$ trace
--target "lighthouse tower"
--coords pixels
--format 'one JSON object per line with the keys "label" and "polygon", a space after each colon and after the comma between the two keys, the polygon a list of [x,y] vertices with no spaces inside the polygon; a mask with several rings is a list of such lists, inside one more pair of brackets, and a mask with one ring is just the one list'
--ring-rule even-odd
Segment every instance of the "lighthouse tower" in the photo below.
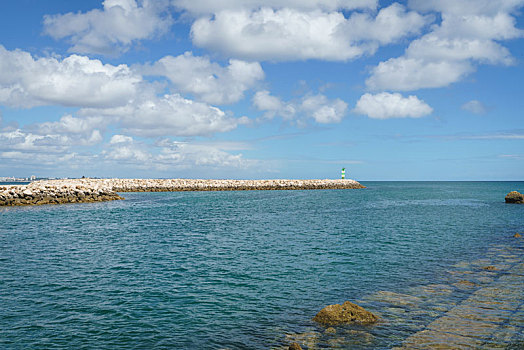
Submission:
{"label": "lighthouse tower", "polygon": [[342,168],[341,174],[341,178],[344,179],[345,179],[345,168]]}

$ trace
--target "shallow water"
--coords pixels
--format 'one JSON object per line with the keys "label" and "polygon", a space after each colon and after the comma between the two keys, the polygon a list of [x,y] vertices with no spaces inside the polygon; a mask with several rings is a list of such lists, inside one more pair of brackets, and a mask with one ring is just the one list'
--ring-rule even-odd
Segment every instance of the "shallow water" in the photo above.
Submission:
{"label": "shallow water", "polygon": [[[524,231],[524,206],[504,204],[504,195],[512,190],[524,191],[524,182],[368,182],[364,190],[269,191],[149,193],[125,193],[126,200],[114,202],[0,209],[0,348],[111,348],[256,349],[280,348],[294,339],[311,348],[389,348],[397,346],[469,298],[484,286],[489,286],[522,260],[522,242],[512,237],[514,233]],[[323,306],[346,300],[355,301],[381,316],[381,323],[372,327],[339,327],[333,336],[310,320]],[[517,313],[521,305],[516,302],[517,321],[512,324],[509,316],[497,322],[512,327],[504,340],[493,340],[503,347],[522,343],[524,322]],[[482,270],[486,265],[498,265],[497,271]],[[522,300],[522,292],[514,298]]]}

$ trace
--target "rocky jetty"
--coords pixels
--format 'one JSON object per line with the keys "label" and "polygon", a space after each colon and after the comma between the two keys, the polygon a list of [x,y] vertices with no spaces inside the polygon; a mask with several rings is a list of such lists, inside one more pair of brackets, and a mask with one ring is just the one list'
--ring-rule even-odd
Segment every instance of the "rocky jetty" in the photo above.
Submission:
{"label": "rocky jetty", "polygon": [[60,182],[56,183],[35,182],[24,186],[17,185],[7,186],[0,186],[0,206],[16,206],[31,205],[54,204],[92,202],[106,201],[124,199],[111,189],[113,188],[96,186],[89,186],[73,183],[66,183]]}
{"label": "rocky jetty", "polygon": [[512,191],[507,194],[505,198],[505,202],[507,203],[524,204],[524,195],[516,191]]}
{"label": "rocky jetty", "polygon": [[116,192],[161,192],[184,191],[218,191],[241,190],[280,190],[323,189],[349,189],[366,188],[359,183],[353,180],[346,179],[342,180],[216,180],[187,179],[72,179],[68,180],[53,180],[37,181],[25,186],[16,185],[6,186],[0,186],[0,206],[32,205],[39,204],[51,204],[105,201],[123,199]]}
{"label": "rocky jetty", "polygon": [[378,320],[378,317],[356,304],[346,301],[341,305],[339,304],[329,305],[322,309],[312,320],[324,325],[337,325],[351,323],[369,324],[374,323]]}
{"label": "rocky jetty", "polygon": [[98,183],[102,186],[107,186],[112,188],[117,192],[161,192],[184,191],[217,191],[240,190],[288,190],[321,189],[344,189],[365,188],[361,184],[353,180],[293,180],[285,179],[263,180],[214,180],[192,179],[91,179],[85,180],[81,179],[77,181],[85,181],[88,183]]}

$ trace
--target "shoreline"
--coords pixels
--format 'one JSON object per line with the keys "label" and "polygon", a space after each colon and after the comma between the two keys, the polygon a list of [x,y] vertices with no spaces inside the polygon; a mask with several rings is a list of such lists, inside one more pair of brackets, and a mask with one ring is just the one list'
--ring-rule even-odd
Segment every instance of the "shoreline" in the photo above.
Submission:
{"label": "shoreline", "polygon": [[0,185],[0,206],[18,206],[33,205],[98,202],[124,199],[117,192],[171,192],[194,191],[235,191],[258,190],[303,190],[326,189],[360,189],[365,187],[358,182],[350,179],[296,180],[283,179],[263,180],[216,180],[194,179],[70,179],[66,180],[45,180],[35,181],[27,185]]}

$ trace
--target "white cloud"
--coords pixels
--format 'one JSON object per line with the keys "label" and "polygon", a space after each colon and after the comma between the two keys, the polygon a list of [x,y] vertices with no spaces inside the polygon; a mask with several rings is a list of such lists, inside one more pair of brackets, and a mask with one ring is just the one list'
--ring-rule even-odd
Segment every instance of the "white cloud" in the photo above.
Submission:
{"label": "white cloud", "polygon": [[390,93],[385,92],[373,95],[368,93],[364,94],[357,102],[356,106],[353,111],[358,114],[362,114],[374,119],[407,118],[418,118],[432,113],[433,109],[423,101],[412,95],[406,98],[398,93]]}
{"label": "white cloud", "polygon": [[168,31],[173,21],[166,12],[167,6],[167,1],[145,0],[138,3],[134,0],[104,0],[102,10],[96,9],[83,13],[69,13],[61,15],[45,15],[44,20],[44,33],[56,39],[67,39],[73,45],[70,49],[71,52],[84,53],[113,54],[127,50],[136,41],[155,37]]}
{"label": "white cloud", "polygon": [[466,111],[470,112],[474,114],[484,114],[488,111],[487,110],[486,106],[481,102],[477,100],[472,100],[462,105],[461,108]]}
{"label": "white cloud", "polygon": [[84,109],[78,112],[83,116],[102,116],[120,124],[126,132],[145,137],[170,136],[207,136],[217,133],[229,131],[246,122],[246,118],[233,118],[218,108],[207,104],[186,99],[178,94],[173,94],[160,97],[145,95],[125,106],[105,109]]}
{"label": "white cloud", "polygon": [[154,63],[152,66],[143,68],[144,74],[166,76],[180,91],[191,94],[204,102],[215,104],[227,104],[237,102],[243,98],[245,91],[249,89],[258,81],[264,79],[264,72],[258,62],[248,62],[231,59],[228,66],[223,67],[216,63],[212,63],[207,57],[200,57],[194,56],[191,52],[187,52],[182,55],[176,56],[167,56]]}
{"label": "white cloud", "polygon": [[140,76],[131,71],[127,65],[120,65],[116,66],[105,64],[98,60],[93,60],[83,56],[72,55],[62,60],[50,57],[34,59],[29,53],[19,50],[9,51],[0,45],[0,102],[9,106],[26,108],[38,105],[53,105],[99,107],[108,107],[126,104],[130,99],[134,97],[142,80]]}
{"label": "white cloud", "polygon": [[145,150],[145,146],[132,142],[127,142],[123,143],[114,143],[110,144],[110,149],[103,151],[103,157],[107,160],[120,161],[124,161],[127,163],[131,163],[143,167],[149,167],[154,158],[152,154]]}
{"label": "white cloud", "polygon": [[56,122],[46,122],[29,126],[27,128],[33,132],[43,135],[50,135],[54,134],[65,135],[71,138],[71,144],[77,144],[90,145],[98,143],[102,141],[101,130],[105,128],[107,124],[107,121],[100,117],[78,118],[74,117],[71,115],[66,115]]}
{"label": "white cloud", "polygon": [[29,125],[23,129],[16,129],[8,128],[0,129],[0,150],[7,152],[16,152],[35,155],[48,154],[62,155],[68,153],[76,146],[92,146],[102,142],[102,134],[101,130],[107,125],[101,118],[92,118],[82,119],[73,117],[70,115],[65,115],[59,121],[53,122],[47,122]]}
{"label": "white cloud", "polygon": [[[232,147],[227,143],[219,143],[182,142],[165,139],[160,140],[153,145],[149,145],[144,143],[135,141],[131,137],[124,135],[114,135],[112,138],[108,148],[103,151],[102,156],[106,161],[126,164],[135,167],[161,170],[178,169],[185,169],[199,167],[230,168],[244,168],[254,164],[254,161],[244,159],[241,154],[232,154],[226,151]],[[234,148],[239,149],[237,144]]]}
{"label": "white cloud", "polygon": [[259,91],[254,95],[253,99],[253,103],[256,108],[260,110],[277,111],[283,109],[283,104],[281,100],[277,97],[271,95],[269,91],[263,90],[264,91]]}
{"label": "white cloud", "polygon": [[409,0],[409,7],[419,11],[432,11],[443,12],[456,15],[472,14],[477,15],[491,15],[503,12],[511,12],[524,4],[524,0],[463,0],[459,1],[453,0]]}
{"label": "white cloud", "polygon": [[110,140],[110,144],[118,144],[127,143],[131,143],[134,141],[133,138],[125,135],[116,134],[112,136]]}
{"label": "white cloud", "polygon": [[65,135],[54,134],[48,135],[39,135],[19,129],[9,131],[0,131],[0,150],[10,152],[16,151],[17,152],[34,154],[52,154],[63,153],[72,145],[73,141],[71,138]]}
{"label": "white cloud", "polygon": [[160,143],[162,150],[156,159],[161,164],[165,166],[191,167],[196,166],[224,167],[231,168],[245,168],[254,162],[243,159],[242,154],[231,154],[215,146],[207,144],[176,142],[172,142],[165,140]]}
{"label": "white cloud", "polygon": [[429,63],[438,62],[462,62],[470,60],[475,60],[483,63],[500,64],[511,64],[513,60],[508,50],[494,41],[482,39],[458,38],[452,38],[442,37],[436,34],[428,34],[419,39],[413,41],[406,51],[406,56],[410,58],[419,59]]}
{"label": "white cloud", "polygon": [[347,104],[343,101],[339,99],[330,100],[324,95],[307,95],[298,101],[284,102],[279,98],[271,95],[269,91],[263,90],[256,93],[253,98],[253,104],[257,109],[265,112],[265,118],[270,119],[280,115],[285,120],[296,120],[298,124],[302,124],[306,121],[301,120],[302,117],[312,118],[318,123],[324,124],[331,123],[339,123],[345,116],[347,109]]}
{"label": "white cloud", "polygon": [[10,170],[17,165],[22,165],[25,167],[29,166],[33,169],[38,169],[51,168],[55,170],[60,168],[69,171],[75,168],[80,164],[86,165],[86,157],[80,156],[75,152],[59,154],[53,153],[36,152],[8,151],[0,151],[0,159],[5,161],[0,163],[0,164],[5,163],[9,164]]}
{"label": "white cloud", "polygon": [[372,90],[378,90],[387,89],[403,91],[408,91],[423,88],[433,88],[446,86],[461,79],[461,78],[474,70],[473,66],[468,61],[427,61],[419,59],[403,57],[393,58],[381,63],[372,70],[372,75],[366,81],[366,86]]}
{"label": "white cloud", "polygon": [[475,70],[476,64],[498,64],[509,65],[515,62],[508,49],[496,41],[522,37],[524,32],[515,27],[516,21],[511,12],[520,6],[524,5],[524,1],[494,1],[490,0],[440,1],[416,1],[409,1],[412,8],[423,11],[441,11],[442,22],[433,26],[431,32],[412,42],[406,50],[403,56],[382,62],[376,67],[372,69],[370,78],[366,80],[367,87],[373,90],[393,90],[408,91],[423,88],[443,87],[458,81]]}
{"label": "white cloud", "polygon": [[[78,114],[82,119],[69,116],[63,117],[59,123],[41,123],[38,128],[46,128],[48,133],[72,134],[74,128],[89,129],[92,134],[87,138],[78,138],[84,141],[94,143],[99,141],[101,137],[100,131],[92,128],[93,123],[104,127],[110,122],[118,122],[129,131],[140,135],[152,137],[170,135],[186,136],[207,135],[231,130],[246,122],[246,118],[235,119],[216,107],[186,99],[176,93],[160,97],[156,96],[154,84],[144,81],[141,76],[125,65],[114,66],[82,56],[72,55],[62,60],[54,58],[44,58],[34,59],[29,53],[18,50],[9,51],[0,46],[0,103],[9,106],[27,108],[39,105],[57,105],[82,107]],[[264,76],[259,64],[233,60],[228,67],[222,67],[210,63],[207,58],[201,59],[188,54],[180,59],[202,77],[207,74],[211,75],[209,86],[202,83],[199,90],[197,85],[188,85],[185,90],[192,90],[204,99],[226,102],[231,102],[241,98],[244,92],[257,80]],[[173,76],[176,83],[183,84],[182,80]],[[198,63],[207,70],[198,71]],[[191,74],[183,76],[191,81]]]}
{"label": "white cloud", "polygon": [[373,10],[377,8],[378,0],[262,0],[223,0],[219,1],[213,0],[202,0],[198,1],[190,0],[173,0],[174,5],[180,9],[188,11],[194,14],[211,14],[226,10],[255,10],[262,7],[285,8],[291,8],[304,11],[313,10],[317,9],[326,11],[362,9],[368,9]]}
{"label": "white cloud", "polygon": [[274,9],[269,7],[263,7],[252,10],[226,10],[215,13],[213,17],[201,17],[194,22],[191,29],[191,34],[194,44],[220,52],[226,55],[251,60],[272,60],[276,61],[317,59],[333,61],[346,61],[375,51],[378,46],[394,42],[405,36],[418,32],[427,22],[427,18],[413,12],[407,12],[402,5],[394,4],[380,10],[375,18],[363,13],[354,13],[347,19],[342,12],[332,11],[328,12],[317,10],[302,11],[291,8]]}
{"label": "white cloud", "polygon": [[330,101],[325,95],[315,95],[313,96],[308,96],[303,99],[300,106],[302,110],[311,115],[314,120],[318,123],[324,124],[331,123],[340,123],[347,111],[347,105],[344,101],[337,99]]}
{"label": "white cloud", "polygon": [[356,42],[364,40],[369,40],[383,45],[395,42],[405,36],[419,33],[422,27],[430,21],[433,20],[433,16],[422,16],[416,12],[412,11],[406,11],[405,7],[397,3],[393,4],[380,10],[374,18],[368,13],[352,13],[350,17],[344,24],[343,31],[347,33],[347,39]]}
{"label": "white cloud", "polygon": [[292,120],[295,116],[297,110],[295,105],[291,103],[286,103],[282,101],[279,97],[273,96],[266,90],[258,91],[253,97],[253,104],[258,110],[265,111],[265,118],[271,119],[278,115],[287,120]]}
{"label": "white cloud", "polygon": [[455,37],[474,39],[507,40],[523,36],[524,31],[515,27],[516,23],[516,19],[507,13],[501,12],[496,12],[491,15],[461,14],[454,15],[447,13],[443,13],[443,25],[438,30],[438,34],[442,37],[457,38]]}

